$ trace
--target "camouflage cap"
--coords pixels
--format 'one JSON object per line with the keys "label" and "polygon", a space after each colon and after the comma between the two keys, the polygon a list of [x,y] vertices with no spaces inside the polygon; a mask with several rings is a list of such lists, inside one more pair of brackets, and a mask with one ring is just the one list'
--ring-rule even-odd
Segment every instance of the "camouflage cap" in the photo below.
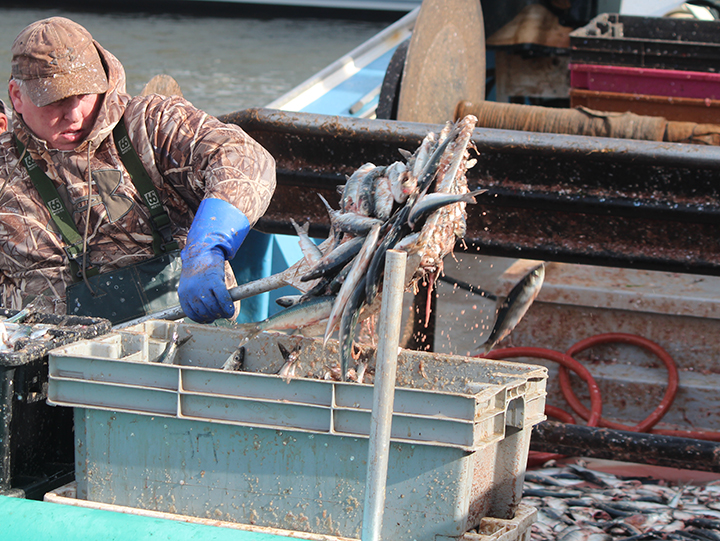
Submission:
{"label": "camouflage cap", "polygon": [[24,90],[36,106],[41,107],[70,96],[89,94],[102,94],[108,90],[108,82],[104,67],[92,37],[86,29],[71,20],[61,17],[53,17],[32,23],[19,34],[12,46],[11,74],[13,79],[22,80]]}

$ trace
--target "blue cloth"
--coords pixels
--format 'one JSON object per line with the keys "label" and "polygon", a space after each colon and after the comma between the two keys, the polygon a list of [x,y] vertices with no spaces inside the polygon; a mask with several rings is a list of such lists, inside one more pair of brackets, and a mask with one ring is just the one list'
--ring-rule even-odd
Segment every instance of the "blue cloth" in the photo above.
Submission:
{"label": "blue cloth", "polygon": [[233,258],[244,240],[250,228],[249,220],[242,212],[232,205],[220,199],[210,198],[201,202],[190,229],[185,246],[181,253],[182,269],[178,289],[179,300],[184,313],[192,320],[201,323],[209,323],[219,318],[228,318],[234,316],[234,305],[225,283],[225,261]]}

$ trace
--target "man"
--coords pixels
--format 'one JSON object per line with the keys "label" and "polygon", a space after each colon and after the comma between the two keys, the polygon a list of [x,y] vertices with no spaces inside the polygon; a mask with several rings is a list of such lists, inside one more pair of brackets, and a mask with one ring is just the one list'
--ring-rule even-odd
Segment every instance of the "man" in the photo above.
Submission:
{"label": "man", "polygon": [[[32,23],[19,34],[12,46],[11,77],[8,88],[13,110],[11,132],[0,134],[0,168],[8,177],[0,198],[0,295],[3,306],[18,309],[32,302],[36,308],[61,314],[98,315],[118,322],[166,307],[168,289],[177,296],[186,316],[201,323],[234,316],[235,308],[227,288],[236,285],[228,261],[233,258],[252,224],[265,212],[275,188],[275,163],[270,154],[238,127],[225,124],[199,110],[181,97],[143,96],[132,98],[126,93],[123,65],[81,26],[66,18],[55,17]],[[181,247],[182,270],[178,280],[176,249]]]}

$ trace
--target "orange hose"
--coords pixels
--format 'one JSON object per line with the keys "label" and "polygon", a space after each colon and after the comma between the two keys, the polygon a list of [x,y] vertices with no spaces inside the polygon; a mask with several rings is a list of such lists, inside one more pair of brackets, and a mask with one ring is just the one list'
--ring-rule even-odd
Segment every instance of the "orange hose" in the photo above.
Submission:
{"label": "orange hose", "polygon": [[[645,338],[636,335],[623,333],[606,333],[593,336],[578,342],[569,348],[565,354],[571,357],[585,350],[598,345],[610,343],[623,343],[637,346],[649,351],[659,358],[666,366],[668,373],[668,386],[661,402],[649,416],[633,427],[603,419],[599,419],[599,426],[621,430],[639,432],[647,432],[660,421],[672,404],[677,392],[679,381],[679,377],[676,364],[670,355],[659,345]],[[560,386],[565,398],[575,412],[585,420],[593,414],[579,400],[572,390],[568,370],[561,365],[559,373]]]}

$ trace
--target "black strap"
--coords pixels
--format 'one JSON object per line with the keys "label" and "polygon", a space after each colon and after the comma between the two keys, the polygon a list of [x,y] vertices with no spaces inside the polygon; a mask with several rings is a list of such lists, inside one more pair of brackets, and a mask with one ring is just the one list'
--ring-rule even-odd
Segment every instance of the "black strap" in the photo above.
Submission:
{"label": "black strap", "polygon": [[[42,170],[25,150],[23,143],[16,136],[15,141],[22,157],[24,153],[23,163],[34,185],[44,202],[66,245],[64,249],[69,259],[73,275],[78,278],[81,265],[79,261],[83,254],[83,240],[70,214],[59,195],[56,188],[46,173]],[[91,276],[97,274],[98,270],[89,266],[86,270],[86,275]]]}
{"label": "black strap", "polygon": [[170,218],[164,208],[152,181],[144,167],[140,158],[131,143],[122,117],[113,130],[114,139],[121,159],[127,170],[135,187],[141,195],[143,200],[151,214],[153,233],[153,249],[156,255],[178,249],[178,244],[172,237]]}

